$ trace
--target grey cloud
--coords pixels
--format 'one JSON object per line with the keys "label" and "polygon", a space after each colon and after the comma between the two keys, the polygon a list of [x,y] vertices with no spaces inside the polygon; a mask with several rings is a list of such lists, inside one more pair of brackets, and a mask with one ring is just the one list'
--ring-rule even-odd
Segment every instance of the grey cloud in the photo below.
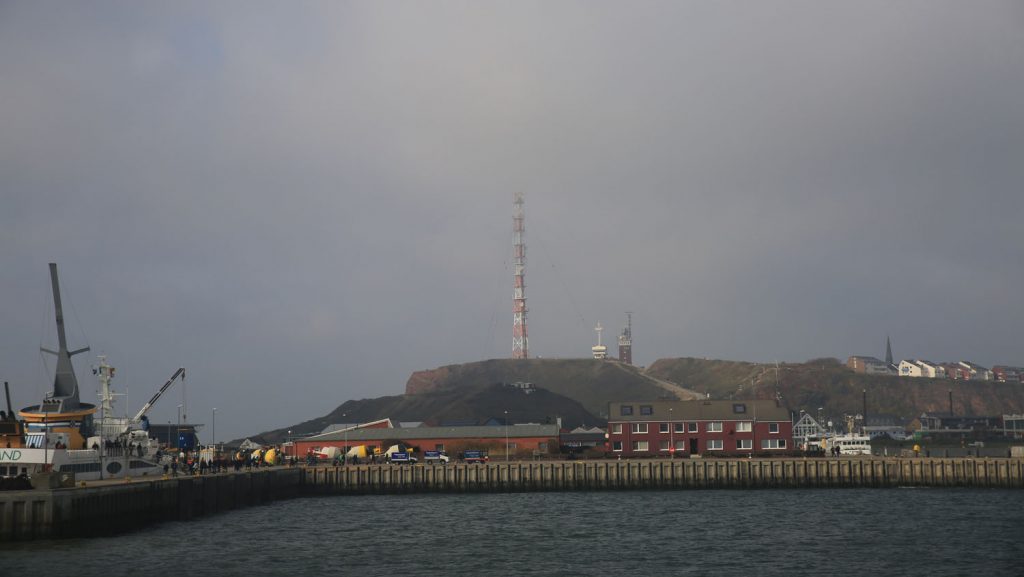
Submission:
{"label": "grey cloud", "polygon": [[[888,332],[898,355],[1020,364],[1021,241],[1024,77],[1024,15],[1018,3],[903,2],[641,3],[568,2],[245,5],[229,2],[142,6],[117,2],[78,7],[9,2],[0,7],[0,274],[0,363],[20,405],[32,401],[49,380],[34,349],[50,336],[46,263],[56,259],[89,343],[122,368],[135,407],[180,364],[190,367],[189,402],[197,419],[217,405],[219,436],[238,436],[321,414],[347,399],[398,393],[411,370],[509,354],[511,326],[511,201],[514,191],[526,192],[531,350],[542,356],[583,356],[592,343],[597,320],[616,334],[627,310],[634,311],[637,362],[687,355],[766,361],[880,352]],[[174,401],[154,410],[157,420],[176,418]]]}

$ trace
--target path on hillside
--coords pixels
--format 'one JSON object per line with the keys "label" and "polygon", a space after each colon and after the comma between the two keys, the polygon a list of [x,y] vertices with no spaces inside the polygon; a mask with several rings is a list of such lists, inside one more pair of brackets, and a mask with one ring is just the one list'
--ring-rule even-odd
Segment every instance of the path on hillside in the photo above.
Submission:
{"label": "path on hillside", "polygon": [[[703,395],[694,391],[683,387],[675,383],[648,375],[642,370],[638,373],[649,380],[655,385],[671,393],[681,400],[694,400],[703,398]],[[619,370],[626,371],[624,366],[616,364]]]}

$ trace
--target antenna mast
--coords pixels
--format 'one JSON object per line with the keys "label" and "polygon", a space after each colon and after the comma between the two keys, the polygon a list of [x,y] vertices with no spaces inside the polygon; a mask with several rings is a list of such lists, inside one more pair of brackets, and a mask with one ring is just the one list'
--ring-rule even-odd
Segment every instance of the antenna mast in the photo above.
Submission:
{"label": "antenna mast", "polygon": [[522,193],[516,193],[514,197],[513,232],[513,263],[514,279],[513,330],[512,359],[524,359],[528,358],[527,314],[524,277],[526,256],[524,237],[524,202]]}
{"label": "antenna mast", "polygon": [[597,346],[591,347],[593,358],[598,359],[605,359],[607,355],[607,347],[602,344],[602,334],[603,328],[599,321],[595,328],[598,338]]}

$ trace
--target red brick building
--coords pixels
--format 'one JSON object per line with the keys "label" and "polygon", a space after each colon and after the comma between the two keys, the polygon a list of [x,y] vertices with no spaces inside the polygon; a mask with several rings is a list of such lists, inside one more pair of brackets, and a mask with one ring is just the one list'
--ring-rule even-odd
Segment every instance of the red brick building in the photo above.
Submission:
{"label": "red brick building", "polygon": [[724,401],[698,400],[692,401],[615,402],[609,404],[608,449],[610,453],[628,457],[688,457],[692,455],[743,455],[780,453],[793,448],[792,423],[789,411],[774,401]]}

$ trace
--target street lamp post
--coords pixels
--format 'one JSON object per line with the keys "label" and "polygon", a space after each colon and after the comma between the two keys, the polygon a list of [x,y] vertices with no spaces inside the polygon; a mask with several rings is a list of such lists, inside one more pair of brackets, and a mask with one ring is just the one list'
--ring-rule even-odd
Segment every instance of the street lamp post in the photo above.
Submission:
{"label": "street lamp post", "polygon": [[213,458],[216,458],[217,448],[216,436],[215,432],[216,432],[215,426],[216,422],[216,413],[217,409],[215,406],[212,410],[212,431],[211,435],[213,444]]}
{"label": "street lamp post", "polygon": [[175,448],[180,450],[180,440],[181,420],[181,416],[183,405],[179,403],[178,408],[177,424],[175,434]]}
{"label": "street lamp post", "polygon": [[506,462],[510,461],[509,460],[509,451],[508,428],[508,411],[506,410],[504,411],[505,419],[505,458]]}
{"label": "street lamp post", "polygon": [[669,448],[670,456],[670,460],[674,458],[675,447],[674,442],[674,423],[672,419],[673,410],[670,406],[669,410],[670,414],[669,424],[670,428],[670,450]]}
{"label": "street lamp post", "polygon": [[294,440],[292,436],[292,430],[288,430],[287,433],[288,434],[287,441],[293,445],[293,460],[294,458],[293,465],[297,458],[297,448],[294,443]]}

